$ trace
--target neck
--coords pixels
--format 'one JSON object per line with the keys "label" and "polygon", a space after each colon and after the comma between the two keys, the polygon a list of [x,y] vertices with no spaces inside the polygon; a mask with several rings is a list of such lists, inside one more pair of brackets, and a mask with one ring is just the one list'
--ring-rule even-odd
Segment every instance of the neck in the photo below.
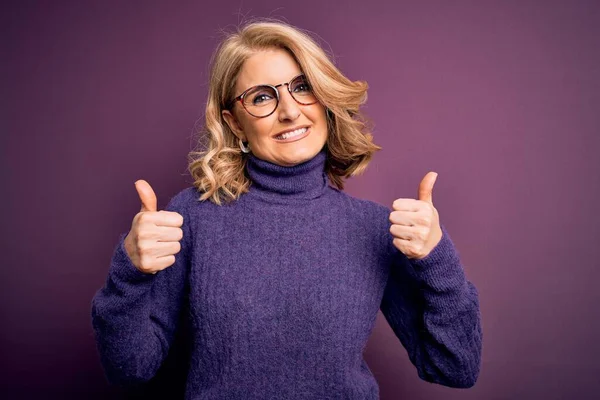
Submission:
{"label": "neck", "polygon": [[248,158],[246,169],[248,175],[252,182],[251,187],[252,192],[268,200],[280,202],[314,199],[322,195],[327,187],[327,176],[325,170],[327,155],[325,148],[310,160],[293,166],[282,166],[259,158],[251,153]]}

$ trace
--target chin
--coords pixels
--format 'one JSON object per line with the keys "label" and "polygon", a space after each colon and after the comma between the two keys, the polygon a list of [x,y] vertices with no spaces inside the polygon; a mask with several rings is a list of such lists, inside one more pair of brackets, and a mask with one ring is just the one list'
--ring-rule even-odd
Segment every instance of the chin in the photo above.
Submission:
{"label": "chin", "polygon": [[285,160],[286,164],[290,165],[296,165],[308,161],[318,154],[322,148],[306,148],[298,149],[291,153],[284,155],[282,153],[282,160]]}

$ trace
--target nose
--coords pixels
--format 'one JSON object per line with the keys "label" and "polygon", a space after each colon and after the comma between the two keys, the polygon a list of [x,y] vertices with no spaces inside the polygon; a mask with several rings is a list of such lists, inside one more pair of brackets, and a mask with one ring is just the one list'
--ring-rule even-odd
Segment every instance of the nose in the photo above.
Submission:
{"label": "nose", "polygon": [[287,89],[280,88],[280,95],[278,109],[278,118],[280,122],[286,121],[292,121],[298,118],[301,112],[298,104],[291,95]]}

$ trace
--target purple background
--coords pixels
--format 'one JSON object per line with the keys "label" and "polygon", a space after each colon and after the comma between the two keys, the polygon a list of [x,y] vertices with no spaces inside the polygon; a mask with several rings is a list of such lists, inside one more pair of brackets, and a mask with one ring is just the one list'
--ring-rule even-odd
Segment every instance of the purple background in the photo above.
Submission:
{"label": "purple background", "polygon": [[333,52],[338,66],[352,79],[366,80],[370,86],[366,111],[375,123],[375,142],[383,147],[363,176],[349,180],[347,193],[390,205],[395,198],[416,198],[419,182],[430,169],[439,173],[432,199],[459,250],[469,279],[479,288],[484,334],[483,366],[476,386],[468,390],[452,389],[420,381],[404,349],[380,314],[364,355],[380,385],[381,399],[590,399],[600,394],[598,285],[599,221],[597,212],[599,188],[600,68],[600,3],[595,1],[414,1],[311,1],[287,2],[263,0],[254,2],[80,1],[16,1],[2,6],[1,108],[2,238],[0,397],[7,398],[106,398],[121,393],[105,383],[92,335],[90,311],[91,297],[103,284],[118,235],[127,231],[140,206],[133,182],[145,178],[156,191],[161,209],[176,192],[192,184],[186,170],[187,154],[194,144],[206,101],[209,59],[220,38],[220,29],[228,29],[249,17],[274,16],[317,34],[325,48]]}

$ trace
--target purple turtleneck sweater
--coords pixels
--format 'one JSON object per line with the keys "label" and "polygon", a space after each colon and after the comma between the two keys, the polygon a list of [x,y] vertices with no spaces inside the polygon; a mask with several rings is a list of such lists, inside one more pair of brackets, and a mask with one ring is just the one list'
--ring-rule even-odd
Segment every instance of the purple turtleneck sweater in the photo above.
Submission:
{"label": "purple turtleneck sweater", "polygon": [[389,219],[390,209],[375,202],[358,199],[330,186],[325,171],[325,149],[312,159],[292,167],[282,167],[249,155],[246,171],[252,182],[249,192],[232,202],[219,206],[209,201],[198,201],[200,193],[193,187],[182,190],[171,199],[166,209],[183,215],[183,238],[175,264],[154,275],[137,271],[123,248],[124,233],[115,249],[105,285],[95,295],[92,302],[92,322],[103,368],[110,383],[125,386],[138,385],[170,371],[172,379],[179,380],[182,398],[199,399],[379,399],[379,386],[362,356],[380,309],[423,380],[451,387],[471,387],[478,378],[481,360],[482,336],[478,291],[466,277],[458,252],[442,224],[442,241],[422,260],[410,260],[393,246]]}

